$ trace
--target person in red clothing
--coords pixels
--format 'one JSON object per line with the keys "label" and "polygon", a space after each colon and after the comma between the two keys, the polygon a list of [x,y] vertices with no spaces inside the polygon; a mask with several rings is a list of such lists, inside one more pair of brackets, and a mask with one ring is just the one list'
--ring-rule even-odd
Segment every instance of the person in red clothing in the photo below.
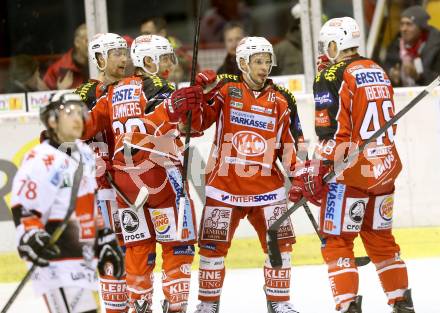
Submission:
{"label": "person in red clothing", "polygon": [[148,200],[142,209],[133,210],[118,194],[119,217],[126,251],[126,278],[129,301],[129,312],[151,312],[153,289],[153,273],[156,257],[156,242],[162,245],[163,270],[162,287],[164,293],[163,312],[185,313],[190,287],[191,265],[194,255],[194,244],[196,240],[196,224],[194,208],[189,197],[185,197],[183,237],[181,241],[177,240],[177,211],[179,198],[182,190],[182,143],[178,136],[177,126],[183,114],[189,109],[200,106],[203,96],[200,86],[182,88],[176,91],[170,83],[155,75],[171,70],[176,62],[176,57],[170,43],[166,38],[155,35],[144,35],[136,38],[131,47],[131,55],[135,69],[135,75],[123,79],[110,85],[105,96],[100,98],[90,113],[91,118],[86,123],[83,139],[88,139],[95,136],[97,132],[104,130],[114,139],[115,145],[113,160],[114,182],[133,204],[142,186],[149,190]]}
{"label": "person in red clothing", "polygon": [[[320,141],[315,152],[317,159],[296,166],[289,198],[294,202],[299,201],[303,196],[320,207],[320,231],[324,239],[321,249],[323,258],[328,268],[328,276],[337,311],[348,313],[361,313],[362,296],[358,295],[359,275],[354,259],[353,244],[355,238],[360,235],[366,251],[374,264],[384,292],[394,313],[415,313],[408,282],[407,268],[400,256],[400,248],[392,234],[395,181],[402,169],[402,165],[394,141],[397,125],[390,126],[387,131],[367,146],[363,152],[341,172],[341,162],[348,152],[367,140],[394,116],[395,109],[393,96],[394,92],[390,79],[383,69],[373,61],[360,56],[357,50],[360,45],[360,30],[356,21],[349,17],[331,19],[324,24],[320,32],[319,46],[321,55],[325,55],[331,63],[317,74],[313,87],[315,106],[315,129]],[[329,171],[329,166],[334,166],[336,172],[340,174],[326,185],[322,179]]]}
{"label": "person in red clothing", "polygon": [[60,89],[58,90],[75,88],[79,86],[88,79],[89,75],[88,64],[88,44],[87,29],[85,24],[81,24],[75,31],[74,38],[74,46],[64,54],[54,63],[47,69],[43,79],[49,89],[53,90]]}
{"label": "person in red clothing", "polygon": [[[267,254],[266,232],[273,220],[287,210],[286,196],[284,186],[284,176],[276,160],[282,161],[283,166],[288,169],[295,164],[298,144],[302,141],[302,132],[294,96],[290,91],[273,83],[268,77],[272,68],[276,64],[272,46],[269,41],[261,37],[245,37],[239,43],[236,50],[236,62],[241,71],[241,76],[226,74],[218,76],[219,82],[213,90],[207,94],[207,102],[201,107],[202,127],[198,130],[194,124],[193,129],[200,131],[208,129],[212,124],[216,124],[216,137],[207,167],[212,170],[206,176],[206,201],[201,222],[199,243],[200,249],[199,286],[199,303],[196,313],[219,313],[220,299],[225,272],[225,258],[231,245],[232,239],[241,219],[247,217],[257,232],[262,249]],[[267,258],[264,267],[264,290],[267,301],[267,309],[269,313],[298,313],[290,302],[290,277],[291,269],[290,256],[295,238],[292,223],[288,220],[282,226],[278,234],[283,261],[282,268],[273,268]],[[198,74],[196,81],[207,88],[216,82],[215,71],[206,71]]]}
{"label": "person in red clothing", "polygon": [[[93,62],[99,70],[99,80],[91,79],[84,83],[75,90],[75,93],[79,94],[84,102],[90,110],[94,107],[98,99],[106,93],[109,84],[124,78],[128,56],[127,42],[124,38],[117,34],[111,33],[99,33],[94,36],[89,43],[89,54]],[[96,196],[97,206],[103,216],[106,226],[110,228],[116,233],[119,245],[123,248],[123,242],[116,200],[116,194],[107,180],[105,174],[108,170],[112,174],[111,165],[111,159],[114,149],[114,145],[113,138],[104,130],[96,135],[92,140],[88,141],[89,146],[94,150],[96,158],[98,190]],[[100,291],[106,313],[119,313],[127,311],[127,293],[126,288],[125,275],[119,278],[114,277],[110,269],[105,274],[99,276],[100,282]]]}

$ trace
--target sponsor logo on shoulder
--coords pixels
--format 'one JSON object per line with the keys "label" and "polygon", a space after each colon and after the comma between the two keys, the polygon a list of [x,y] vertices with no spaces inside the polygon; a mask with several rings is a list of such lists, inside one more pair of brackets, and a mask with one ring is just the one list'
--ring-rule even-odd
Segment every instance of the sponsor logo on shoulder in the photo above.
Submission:
{"label": "sponsor logo on shoulder", "polygon": [[241,125],[262,130],[270,131],[274,131],[275,122],[275,118],[261,115],[259,114],[251,113],[240,111],[231,108],[230,117],[230,122],[233,124]]}
{"label": "sponsor logo on shoulder", "polygon": [[242,99],[242,90],[236,87],[232,86],[231,86],[229,87],[228,88],[228,94],[232,97],[239,99]]}

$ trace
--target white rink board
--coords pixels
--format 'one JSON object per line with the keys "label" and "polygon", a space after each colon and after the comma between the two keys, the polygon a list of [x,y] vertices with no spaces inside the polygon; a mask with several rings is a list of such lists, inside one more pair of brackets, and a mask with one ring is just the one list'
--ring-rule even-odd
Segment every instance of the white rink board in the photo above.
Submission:
{"label": "white rink board", "polygon": [[[437,165],[440,158],[440,89],[438,88],[418,104],[400,120],[397,132],[396,141],[404,167],[396,185],[394,220],[394,227],[440,226],[440,212],[439,208],[440,201],[437,195],[440,184],[440,172]],[[27,144],[38,137],[42,127],[39,122],[36,113],[24,113],[16,114],[1,113],[0,118],[0,161],[5,160],[10,161],[23,153],[17,153]],[[191,144],[195,151],[190,163],[192,180],[199,194],[192,189],[192,194],[196,204],[197,216],[201,216],[203,194],[203,169],[210,150],[214,130],[213,127],[205,132],[205,136],[191,140]],[[311,94],[298,94],[297,99],[299,112],[306,140],[315,141],[314,126],[314,109],[313,98]],[[0,244],[0,251],[15,251],[15,237],[12,222],[0,222],[3,239]],[[420,92],[423,88],[404,88],[395,90],[395,100],[398,111]],[[297,234],[312,233],[313,230],[307,217],[301,209],[293,215],[293,220]],[[249,223],[245,220],[236,233],[236,237],[243,237],[256,236]],[[0,172],[0,191],[5,185],[5,174]],[[0,212],[0,221],[5,216],[6,212]]]}

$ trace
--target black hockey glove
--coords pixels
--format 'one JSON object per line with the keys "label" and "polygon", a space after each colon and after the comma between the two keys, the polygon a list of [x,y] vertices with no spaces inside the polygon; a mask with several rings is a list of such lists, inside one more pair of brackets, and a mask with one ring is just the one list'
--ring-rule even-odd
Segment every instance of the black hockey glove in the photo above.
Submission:
{"label": "black hockey glove", "polygon": [[118,244],[116,237],[113,231],[109,228],[105,228],[98,231],[97,239],[95,245],[95,251],[98,258],[98,270],[101,275],[115,276],[118,280],[123,275],[125,271],[124,260],[124,256],[121,249]]}
{"label": "black hockey glove", "polygon": [[49,265],[49,260],[58,256],[60,252],[58,247],[55,245],[49,246],[50,236],[45,230],[41,229],[32,229],[27,231],[22,235],[18,248],[19,253],[21,258],[31,262],[36,265],[41,267],[45,267]]}

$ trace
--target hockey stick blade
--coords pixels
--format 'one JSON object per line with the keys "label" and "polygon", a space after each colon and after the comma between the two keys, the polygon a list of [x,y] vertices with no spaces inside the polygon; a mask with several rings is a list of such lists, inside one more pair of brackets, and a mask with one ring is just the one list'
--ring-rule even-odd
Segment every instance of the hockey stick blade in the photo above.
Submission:
{"label": "hockey stick blade", "polygon": [[[318,237],[322,245],[324,242],[324,240],[321,235],[319,231],[319,227],[308,205],[304,203],[303,207]],[[358,266],[362,266],[366,265],[370,262],[370,258],[367,256],[364,256],[360,257],[355,257],[354,259],[354,263]]]}
{"label": "hockey stick blade", "polygon": [[299,208],[307,202],[306,198],[303,197],[283,214],[280,218],[275,221],[269,228],[266,235],[268,250],[268,256],[272,267],[276,268],[282,266],[282,259],[278,243],[278,231],[281,226],[288,217]]}
{"label": "hockey stick blade", "polygon": [[182,237],[184,220],[185,202],[185,197],[183,196],[182,195],[179,199],[178,215],[177,226],[177,239],[178,241],[182,241]]}
{"label": "hockey stick blade", "polygon": [[363,256],[361,257],[355,257],[355,265],[359,267],[360,266],[364,266],[370,263],[371,259],[367,256]]}
{"label": "hockey stick blade", "polygon": [[141,208],[143,207],[147,200],[149,195],[148,189],[144,186],[140,188],[140,190],[136,199],[133,205],[135,210],[137,211]]}
{"label": "hockey stick blade", "polygon": [[[334,170],[324,177],[324,181],[328,182],[335,177],[337,177],[359,154],[363,152],[366,146],[375,140],[385,132],[390,127],[394,124],[412,108],[418,103],[427,95],[433,91],[440,83],[440,76],[437,76],[428,86],[387,122],[368,139],[363,142],[359,148],[351,152],[347,157],[344,162],[335,162]],[[308,201],[303,197],[275,221],[269,228],[267,234],[268,244],[268,254],[271,265],[274,266],[282,263],[280,252],[278,246],[278,242],[277,237],[272,233],[276,234],[279,228],[290,215],[305,203]],[[269,240],[271,241],[269,245]]]}

